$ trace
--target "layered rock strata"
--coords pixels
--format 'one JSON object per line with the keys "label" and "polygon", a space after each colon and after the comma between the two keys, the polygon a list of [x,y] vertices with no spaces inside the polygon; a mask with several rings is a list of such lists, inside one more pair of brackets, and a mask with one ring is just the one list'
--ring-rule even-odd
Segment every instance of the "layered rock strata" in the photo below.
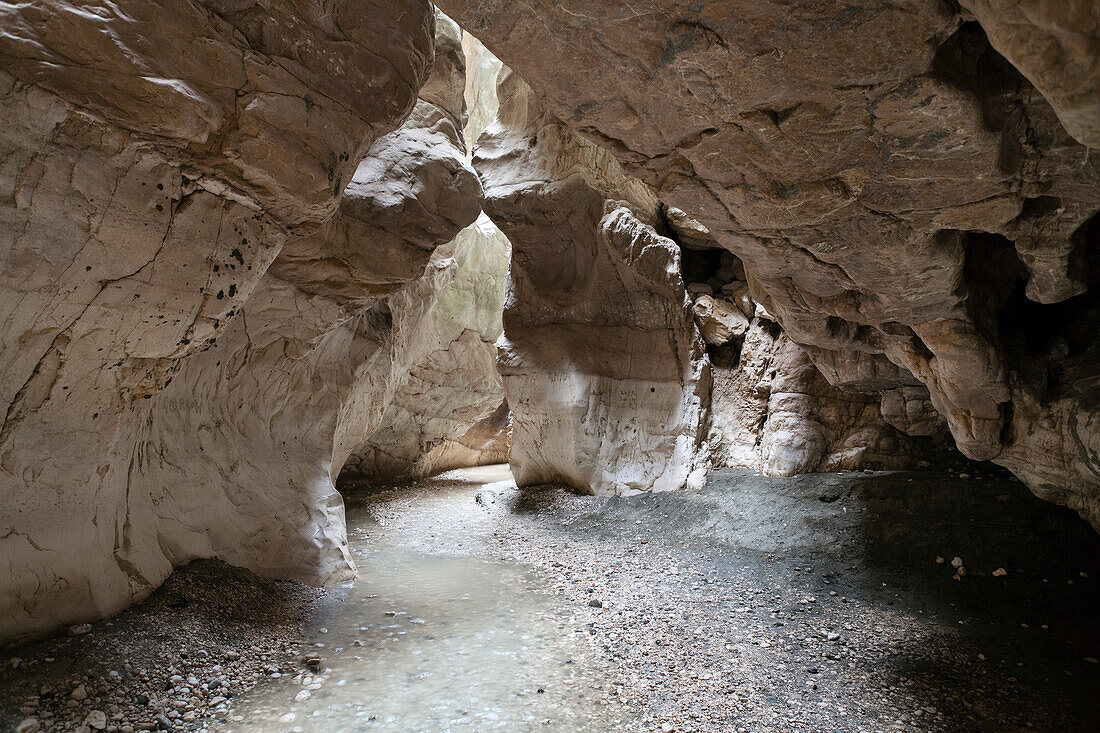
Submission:
{"label": "layered rock strata", "polygon": [[360,365],[381,347],[375,302],[421,274],[433,251],[477,217],[481,189],[461,146],[461,71],[457,29],[450,28],[451,52],[439,54],[431,84],[433,14],[428,3],[338,2],[111,4],[95,10],[59,2],[5,7],[0,53],[4,60],[3,196],[4,242],[2,388],[7,407],[0,436],[0,642],[38,635],[61,624],[108,615],[152,591],[177,564],[212,555],[268,574],[317,582],[345,577],[353,570],[344,545],[342,505],[331,481],[343,458],[333,439]]}
{"label": "layered rock strata", "polygon": [[659,221],[659,204],[647,187],[626,175],[606,151],[583,141],[546,111],[520,79],[504,69],[498,87],[500,110],[497,121],[481,135],[473,160],[486,188],[485,209],[513,245],[499,366],[513,415],[511,465],[518,485],[559,482],[587,492],[615,494],[674,489],[702,480],[697,457],[703,435],[709,375],[680,273],[679,246],[654,230]]}
{"label": "layered rock strata", "polygon": [[653,187],[661,201],[694,217],[745,264],[752,298],[773,315],[834,386],[886,398],[884,414],[921,431],[928,402],[945,419],[958,447],[966,456],[1008,465],[1039,495],[1072,507],[1100,527],[1100,460],[1095,374],[1100,370],[1090,333],[1096,312],[1096,213],[1100,208],[1100,161],[1081,144],[1094,141],[1098,5],[1039,3],[1025,13],[1010,3],[913,3],[860,6],[820,3],[660,0],[608,3],[594,14],[581,3],[441,0],[440,5],[523,77],[557,119],[613,152],[628,172]]}

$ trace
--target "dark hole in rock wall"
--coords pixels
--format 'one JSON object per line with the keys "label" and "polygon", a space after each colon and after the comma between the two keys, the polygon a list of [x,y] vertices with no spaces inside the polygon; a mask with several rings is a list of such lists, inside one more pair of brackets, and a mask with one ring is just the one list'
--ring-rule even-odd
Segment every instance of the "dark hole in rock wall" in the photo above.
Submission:
{"label": "dark hole in rock wall", "polygon": [[703,250],[697,249],[681,248],[681,257],[682,273],[685,285],[693,283],[706,283],[715,276],[721,265],[721,258],[722,250],[712,249]]}
{"label": "dark hole in rock wall", "polygon": [[707,350],[708,355],[712,364],[719,367],[734,369],[738,366],[741,354],[741,344],[735,341],[720,346],[708,345]]}
{"label": "dark hole in rock wall", "polygon": [[[727,250],[713,248],[703,249],[681,246],[681,260],[682,276],[689,294],[695,301],[704,295],[722,302],[722,308],[739,310],[747,321],[752,320],[754,307],[748,296],[748,284],[743,264],[740,259]],[[743,336],[734,338],[724,343],[707,343],[707,352],[711,362],[715,366],[733,369],[740,363]]]}
{"label": "dark hole in rock wall", "polygon": [[1024,82],[1022,75],[990,45],[982,27],[974,20],[962,24],[937,50],[931,69],[932,75],[954,86],[971,92],[982,98],[993,97],[1016,93]]}
{"label": "dark hole in rock wall", "polygon": [[[968,310],[985,337],[1002,351],[1007,364],[1022,386],[1044,403],[1060,398],[1086,376],[1100,370],[1100,347],[1095,336],[1100,332],[1100,215],[1095,215],[1074,233],[1075,249],[1087,286],[1086,292],[1055,304],[1042,304],[1029,299],[1026,294],[1028,274],[1011,241],[1001,236],[984,233],[968,233],[966,237],[966,262],[964,270]],[[1033,200],[1024,207],[1051,206],[1049,201]]]}
{"label": "dark hole in rock wall", "polygon": [[1100,366],[1100,347],[1096,339],[1100,331],[1100,216],[1095,215],[1074,234],[1077,244],[1074,250],[1083,271],[1087,288],[1084,293],[1055,304],[1039,304],[1026,297],[1024,280],[1019,281],[1002,306],[999,315],[999,334],[1010,365],[1028,379],[1028,386],[1044,401],[1060,398],[1080,380],[1069,376],[1071,372],[1081,375],[1095,374]]}

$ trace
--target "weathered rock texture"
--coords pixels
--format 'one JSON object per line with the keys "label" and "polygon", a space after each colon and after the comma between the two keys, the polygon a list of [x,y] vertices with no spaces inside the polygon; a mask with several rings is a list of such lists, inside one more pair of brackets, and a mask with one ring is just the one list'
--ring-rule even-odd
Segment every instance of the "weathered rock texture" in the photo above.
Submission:
{"label": "weathered rock texture", "polygon": [[519,486],[560,481],[584,491],[618,494],[679,488],[702,476],[692,473],[703,432],[703,404],[710,381],[681,277],[678,245],[653,230],[659,219],[658,203],[646,186],[628,177],[605,151],[582,140],[545,111],[522,81],[505,69],[499,81],[499,119],[481,136],[473,159],[486,188],[485,209],[514,245],[499,362],[513,416],[511,468]]}
{"label": "weathered rock texture", "polygon": [[477,38],[463,31],[462,44],[467,63],[466,84],[466,97],[468,112],[468,121],[463,131],[468,155],[472,157],[474,147],[480,135],[497,117],[499,106],[497,94],[497,78],[502,68],[502,64]]}
{"label": "weathered rock texture", "polygon": [[677,210],[666,210],[667,221],[683,245],[683,270],[687,291],[693,296],[695,319],[706,345],[713,379],[709,405],[710,430],[707,441],[711,466],[751,467],[767,475],[789,475],[817,471],[913,468],[953,455],[945,422],[925,404],[930,413],[897,427],[882,416],[879,397],[843,391],[829,384],[802,349],[787,337],[773,317],[751,299],[743,263],[732,253],[720,248],[703,225]]}
{"label": "weathered rock texture", "polygon": [[340,433],[360,444],[346,461],[341,479],[362,481],[423,476],[451,468],[507,460],[507,407],[498,415],[505,394],[495,366],[509,256],[509,242],[485,216],[459,233],[453,242],[437,249],[425,275],[386,301],[384,346],[361,367],[357,380],[355,404],[372,412],[372,419],[346,419]]}
{"label": "weathered rock texture", "polygon": [[237,3],[211,2],[0,5],[4,126],[0,126],[3,252],[0,390],[6,409],[0,441],[0,642],[34,636],[64,623],[108,615],[153,590],[176,564],[211,555],[275,576],[321,581],[347,577],[353,568],[345,548],[342,505],[331,481],[354,444],[337,434],[355,390],[358,368],[383,346],[387,329],[374,303],[422,274],[435,248],[451,239],[479,213],[480,186],[462,147],[462,61],[458,29],[443,27],[433,75],[433,11],[427,3],[378,1]]}
{"label": "weathered rock texture", "polygon": [[[603,3],[597,13],[584,3],[441,0],[440,5],[523,77],[557,119],[613,152],[626,170],[654,188],[662,202],[695,218],[744,263],[752,297],[774,316],[835,387],[889,397],[897,424],[930,400],[965,455],[1009,465],[1041,496],[1069,505],[1100,526],[1100,441],[1096,349],[1089,335],[1096,309],[1096,213],[1100,207],[1100,161],[1079,143],[1095,139],[1096,3],[967,3],[1009,60],[992,48],[981,25],[948,3],[869,4],[661,0]],[[1035,79],[1038,91],[1010,62]]]}

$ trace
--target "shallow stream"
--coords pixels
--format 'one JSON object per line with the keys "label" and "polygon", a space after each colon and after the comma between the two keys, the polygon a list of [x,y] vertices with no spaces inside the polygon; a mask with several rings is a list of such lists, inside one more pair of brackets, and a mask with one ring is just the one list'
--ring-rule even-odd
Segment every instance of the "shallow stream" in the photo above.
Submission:
{"label": "shallow stream", "polygon": [[399,490],[350,497],[346,504],[349,543],[360,572],[358,579],[330,592],[309,630],[306,657],[317,656],[316,672],[275,676],[235,702],[227,731],[436,731],[613,730],[627,723],[623,708],[595,693],[593,686],[607,681],[599,654],[593,654],[583,629],[572,621],[574,610],[552,595],[540,577],[522,565],[502,558],[494,546],[492,518],[476,504],[476,492],[487,483],[510,480],[506,466],[454,471],[426,482],[432,493],[417,492],[415,500],[402,502]]}

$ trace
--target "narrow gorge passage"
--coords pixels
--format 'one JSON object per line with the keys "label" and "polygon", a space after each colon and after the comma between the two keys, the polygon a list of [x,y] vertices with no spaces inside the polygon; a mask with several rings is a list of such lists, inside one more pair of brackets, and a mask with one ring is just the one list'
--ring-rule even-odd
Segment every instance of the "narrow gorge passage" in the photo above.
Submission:
{"label": "narrow gorge passage", "polygon": [[[35,714],[63,717],[76,687],[119,692],[126,722],[145,714],[134,699],[171,695],[191,679],[225,703],[219,713],[205,706],[192,727],[224,731],[746,731],[837,731],[1090,730],[1100,722],[1096,701],[1100,636],[1092,610],[1100,599],[1100,538],[1070,511],[1040,502],[1009,475],[970,464],[958,471],[821,474],[781,480],[737,469],[713,472],[707,485],[687,500],[671,493],[593,499],[555,490],[520,491],[504,465],[462,469],[411,484],[345,489],[351,552],[370,573],[317,597],[297,600],[295,624],[241,623],[240,613],[287,596],[233,598],[253,582],[218,571],[161,590],[150,602],[91,632],[25,649],[18,668],[6,657],[0,675],[0,707],[7,725],[17,706],[36,699]],[[244,640],[257,629],[269,639],[253,648]],[[119,668],[124,684],[109,678]]]}
{"label": "narrow gorge passage", "polygon": [[683,733],[1100,731],[1100,10],[1088,0],[0,0],[0,730],[18,733],[605,731]]}

